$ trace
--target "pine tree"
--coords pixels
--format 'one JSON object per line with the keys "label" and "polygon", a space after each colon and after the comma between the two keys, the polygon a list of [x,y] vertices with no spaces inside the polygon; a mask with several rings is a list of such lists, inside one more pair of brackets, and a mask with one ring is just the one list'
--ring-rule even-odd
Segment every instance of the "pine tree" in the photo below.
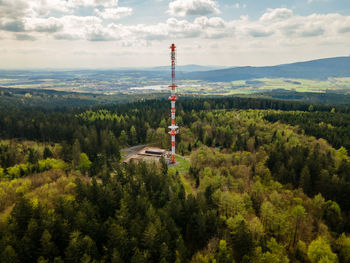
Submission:
{"label": "pine tree", "polygon": [[80,155],[81,153],[81,149],[79,141],[76,139],[74,142],[72,149],[72,156],[73,158],[72,163],[74,168],[77,169],[78,169],[80,165],[80,161],[81,157]]}

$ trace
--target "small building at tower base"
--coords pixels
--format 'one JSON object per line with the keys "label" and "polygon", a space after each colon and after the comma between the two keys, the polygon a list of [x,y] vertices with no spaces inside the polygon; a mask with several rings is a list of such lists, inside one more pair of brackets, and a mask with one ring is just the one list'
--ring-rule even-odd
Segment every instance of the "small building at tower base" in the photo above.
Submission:
{"label": "small building at tower base", "polygon": [[159,162],[161,157],[165,158],[168,162],[169,161],[171,156],[171,152],[167,151],[167,150],[155,147],[150,147],[146,146],[140,150],[136,153],[129,156],[124,160],[124,163],[128,163],[132,160],[135,162],[143,161],[148,162]]}

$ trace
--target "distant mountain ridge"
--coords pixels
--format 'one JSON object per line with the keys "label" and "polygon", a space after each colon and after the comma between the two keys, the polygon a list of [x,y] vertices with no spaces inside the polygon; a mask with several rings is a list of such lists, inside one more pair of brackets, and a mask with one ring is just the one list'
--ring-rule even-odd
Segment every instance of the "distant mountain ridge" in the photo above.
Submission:
{"label": "distant mountain ridge", "polygon": [[184,79],[201,80],[218,82],[225,81],[246,80],[260,78],[291,78],[314,79],[326,79],[330,77],[350,77],[350,57],[336,57],[332,58],[319,59],[303,62],[298,62],[289,64],[285,64],[273,66],[253,67],[249,66],[243,67],[238,67],[215,70],[190,72],[182,74]]}
{"label": "distant mountain ridge", "polygon": [[[211,82],[225,82],[239,80],[250,80],[262,78],[280,78],[325,80],[330,77],[350,77],[350,56],[348,57],[335,57],[288,64],[284,64],[273,66],[265,66],[255,67],[251,66],[237,67],[214,66],[206,65],[176,65],[176,80],[201,80]],[[30,81],[44,79],[66,79],[78,78],[74,74],[82,74],[90,79],[99,79],[128,76],[133,78],[135,77],[145,77],[148,79],[154,79],[169,80],[170,76],[170,66],[156,66],[158,67],[140,68],[135,67],[133,68],[93,69],[24,69],[12,70],[0,69],[0,77],[5,78],[20,78],[18,73],[27,74]]]}
{"label": "distant mountain ridge", "polygon": [[[223,69],[227,68],[228,67],[220,66],[202,65],[191,64],[189,65],[176,65],[176,69],[177,71],[188,72],[194,72],[209,71]],[[168,66],[159,66],[157,67],[148,68],[148,70],[155,71],[170,71],[172,67]]]}

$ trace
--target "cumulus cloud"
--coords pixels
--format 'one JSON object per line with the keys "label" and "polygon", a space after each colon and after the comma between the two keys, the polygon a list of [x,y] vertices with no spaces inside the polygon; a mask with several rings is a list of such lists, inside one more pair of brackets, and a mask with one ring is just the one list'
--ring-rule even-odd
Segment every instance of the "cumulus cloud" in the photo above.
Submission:
{"label": "cumulus cloud", "polygon": [[[332,36],[335,34],[346,33],[348,28],[347,17],[336,14],[302,16],[294,15],[292,11],[287,9],[282,8],[273,10],[269,9],[257,20],[251,20],[247,17],[241,17],[240,19],[227,21],[219,17],[208,17],[204,16],[198,17],[192,22],[185,19],[170,18],[165,22],[154,24],[147,24],[127,25],[111,23],[106,25],[103,17],[92,16],[84,17],[70,15],[59,18],[35,19],[26,21],[26,29],[32,31],[54,33],[54,39],[100,41],[111,41],[115,40],[126,41],[149,41],[179,38],[180,39],[193,38],[214,39],[233,38],[241,40],[250,38],[254,39],[275,38],[281,41],[284,39],[304,39],[326,35]],[[22,28],[18,25],[18,31]]]}
{"label": "cumulus cloud", "polygon": [[323,28],[319,27],[314,27],[316,28],[312,28],[305,30],[304,30],[299,34],[303,37],[313,37],[323,35],[325,31]]}
{"label": "cumulus cloud", "polygon": [[93,25],[91,26],[86,28],[86,39],[89,41],[110,41],[115,40],[120,38],[105,28],[101,25]]}
{"label": "cumulus cloud", "polygon": [[61,0],[0,0],[0,18],[4,19],[5,18],[12,18],[12,19],[28,17],[37,17],[48,16],[53,11],[57,11],[66,13],[70,12],[69,7],[69,1]]}
{"label": "cumulus cloud", "polygon": [[203,16],[213,14],[219,14],[220,12],[217,5],[215,1],[209,0],[176,0],[174,1],[169,3],[169,7],[167,12],[172,16],[182,17],[189,16]]}
{"label": "cumulus cloud", "polygon": [[275,9],[267,9],[267,12],[265,13],[261,16],[260,21],[267,22],[279,21],[288,19],[292,17],[293,15],[293,11],[289,9],[285,8],[279,8]]}
{"label": "cumulus cloud", "polygon": [[229,25],[222,19],[218,17],[209,18],[205,17],[201,17],[196,19],[192,23],[186,20],[181,20],[174,18],[169,18],[165,23],[161,23],[153,25],[145,25],[141,24],[136,26],[124,27],[128,31],[127,38],[144,38],[148,40],[159,40],[167,38],[195,38],[199,37],[208,38],[223,38],[229,36],[233,30],[229,30]]}
{"label": "cumulus cloud", "polygon": [[65,16],[59,19],[59,23],[62,24],[62,28],[61,32],[54,35],[54,38],[60,40],[74,40],[83,39],[81,40],[87,39],[94,40],[94,37],[88,37],[92,34],[96,34],[97,31],[105,30],[102,25],[102,21],[100,18],[93,16],[87,16],[85,17],[69,15],[70,16]]}
{"label": "cumulus cloud", "polygon": [[28,12],[29,7],[30,7],[27,1],[23,0],[1,0],[0,3],[0,18],[10,18],[14,19],[19,18],[25,16]]}
{"label": "cumulus cloud", "polygon": [[263,28],[250,28],[252,29],[248,29],[247,32],[249,35],[256,38],[265,37],[271,36],[271,35],[275,33],[272,31],[267,30]]}
{"label": "cumulus cloud", "polygon": [[167,28],[169,33],[172,37],[189,38],[199,37],[201,33],[201,27],[195,23],[191,23],[186,20],[178,20],[174,18],[171,18],[167,20]]}
{"label": "cumulus cloud", "polygon": [[[0,0],[0,31],[13,32],[12,39],[23,40],[31,40],[32,35],[28,33],[35,32],[47,35],[52,34],[53,39],[60,40],[74,40],[103,41],[109,41],[119,39],[118,32],[113,29],[111,25],[104,22],[104,20],[115,20],[132,14],[132,8],[119,6],[118,0]],[[83,7],[96,15],[93,16],[79,15],[78,8]],[[17,33],[26,33],[28,34],[15,34]],[[36,37],[40,38],[40,34]]]}
{"label": "cumulus cloud", "polygon": [[23,22],[24,21],[18,20],[11,20],[13,21],[4,22],[1,26],[0,28],[3,30],[13,32],[24,32],[25,30],[25,26]]}
{"label": "cumulus cloud", "polygon": [[128,16],[132,14],[132,8],[126,7],[118,7],[116,8],[106,8],[102,11],[98,10],[100,9],[95,8],[94,12],[100,17],[104,19],[119,19],[123,17]]}
{"label": "cumulus cloud", "polygon": [[94,6],[92,7],[98,6],[109,7],[113,7],[118,6],[118,0],[68,0],[68,6],[72,7],[83,6]]}
{"label": "cumulus cloud", "polygon": [[[50,15],[52,11],[61,12],[67,14],[73,13],[73,10],[82,7],[89,7],[112,8],[118,8],[118,0],[27,0],[27,6],[30,7],[30,10],[39,16],[46,16]],[[23,0],[11,0],[17,2]],[[4,1],[10,1],[6,0]]]}
{"label": "cumulus cloud", "polygon": [[53,33],[58,32],[62,30],[64,26],[61,20],[53,17],[48,17],[50,18],[29,18],[25,19],[26,29],[26,31],[33,31],[45,33]]}
{"label": "cumulus cloud", "polygon": [[[30,8],[31,13],[32,11],[32,16],[40,16],[40,17],[44,16],[48,16],[54,11],[63,13],[67,13],[66,14],[71,12],[68,5],[69,1],[55,0],[39,0],[41,1],[35,0],[27,0],[27,2]],[[13,0],[16,1],[18,0]]]}
{"label": "cumulus cloud", "polygon": [[213,17],[209,18],[205,17],[200,17],[195,19],[194,24],[200,26],[202,34],[203,37],[211,39],[219,39],[229,37],[234,35],[235,28],[230,24],[232,23],[224,21],[222,18],[218,17]]}
{"label": "cumulus cloud", "polygon": [[200,25],[201,27],[208,28],[224,28],[226,27],[226,23],[222,18],[218,17],[214,17],[210,18],[204,16],[195,19],[194,24]]}
{"label": "cumulus cloud", "polygon": [[338,32],[341,33],[346,33],[350,32],[350,26],[347,26],[339,28]]}
{"label": "cumulus cloud", "polygon": [[[12,0],[20,3],[20,9],[9,11],[14,8],[10,0],[0,0],[0,15],[3,11],[1,7],[7,8],[12,17],[7,15],[0,17],[0,30],[4,31],[2,35],[10,39],[29,40],[34,35],[38,40],[42,36],[56,40],[82,40],[95,42],[100,41],[119,41],[119,43],[128,43],[142,41],[147,44],[168,39],[191,39],[195,38],[204,39],[227,39],[232,42],[245,44],[260,41],[257,45],[265,41],[271,41],[296,44],[313,38],[317,39],[321,36],[331,38],[347,36],[350,31],[350,16],[345,16],[338,14],[317,14],[306,16],[295,15],[292,10],[286,8],[268,9],[259,19],[250,19],[246,16],[232,20],[226,20],[220,17],[207,16],[198,14],[211,14],[219,13],[216,3],[211,0],[180,0],[172,1],[169,5],[169,12],[181,17],[192,15],[198,15],[193,21],[186,18],[178,18],[172,17],[163,22],[152,24],[141,24],[131,25],[119,24],[113,21],[132,13],[132,9],[127,7],[119,7],[117,0],[28,0],[24,3],[20,0]],[[62,2],[63,6],[55,8],[56,12],[80,6],[91,6],[90,10],[93,15],[87,16],[81,16],[69,13],[52,16],[57,13],[48,12],[44,10],[51,10],[50,3]],[[41,3],[33,9],[33,2]],[[39,13],[44,14],[40,17]]]}
{"label": "cumulus cloud", "polygon": [[267,11],[259,20],[265,27],[268,31],[273,31],[282,37],[288,39],[304,39],[322,36],[334,37],[338,34],[341,34],[347,23],[350,22],[350,17],[339,15],[341,14],[314,14],[307,16],[296,15],[289,9],[281,8],[283,9],[268,9]]}
{"label": "cumulus cloud", "polygon": [[16,34],[15,37],[16,40],[23,41],[33,41],[37,39],[33,36],[28,34]]}
{"label": "cumulus cloud", "polygon": [[0,0],[0,18],[10,18],[12,19],[28,17],[45,17],[52,16],[52,12],[59,12],[65,15],[72,14],[74,10],[80,7],[99,8],[103,12],[105,8],[107,14],[113,12],[117,9],[119,13],[130,13],[131,8],[118,6],[118,0]]}
{"label": "cumulus cloud", "polygon": [[68,40],[72,41],[73,40],[77,40],[81,39],[81,36],[72,34],[70,33],[58,33],[53,35],[54,39],[59,40]]}

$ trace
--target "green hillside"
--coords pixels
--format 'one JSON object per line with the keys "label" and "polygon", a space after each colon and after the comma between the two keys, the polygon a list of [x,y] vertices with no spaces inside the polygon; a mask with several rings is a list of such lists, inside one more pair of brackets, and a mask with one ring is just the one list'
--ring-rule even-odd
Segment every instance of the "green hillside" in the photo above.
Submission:
{"label": "green hillside", "polygon": [[165,100],[149,100],[124,104],[87,107],[59,107],[53,108],[21,106],[3,107],[0,113],[0,242],[0,262],[267,262],[349,262],[350,256],[350,204],[347,197],[350,193],[350,161],[348,156],[350,131],[341,120],[349,119],[349,107],[265,99],[225,97],[220,98],[189,98],[179,101],[177,119],[181,129],[177,138],[178,166],[168,167],[163,163],[121,163],[121,148],[141,144],[159,145],[166,148],[170,146],[167,131],[169,102]]}

